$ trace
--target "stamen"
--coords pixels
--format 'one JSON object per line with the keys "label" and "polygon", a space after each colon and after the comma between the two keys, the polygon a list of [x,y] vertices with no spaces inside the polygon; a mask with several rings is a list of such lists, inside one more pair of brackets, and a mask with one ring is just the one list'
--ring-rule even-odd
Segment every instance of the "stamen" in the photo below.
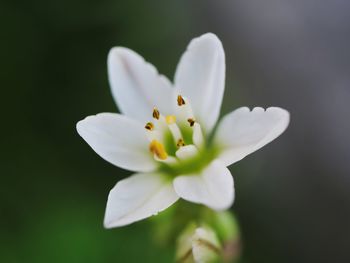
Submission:
{"label": "stamen", "polygon": [[176,115],[178,118],[178,122],[184,125],[187,123],[188,119],[196,120],[192,110],[189,99],[185,98],[187,97],[182,97],[180,94],[177,101],[180,107],[176,107]]}
{"label": "stamen", "polygon": [[153,118],[157,119],[158,121],[160,114],[157,108],[154,108],[153,111],[153,115],[152,113]]}
{"label": "stamen", "polygon": [[177,144],[177,143],[179,140],[179,139],[183,138],[182,135],[181,131],[177,124],[175,122],[171,122],[174,121],[173,117],[172,119],[171,117],[170,124],[167,120],[168,126],[168,127],[171,133],[174,140],[174,143]]}
{"label": "stamen", "polygon": [[189,123],[192,128],[193,126],[195,122],[196,121],[192,118],[188,118],[187,120]]}
{"label": "stamen", "polygon": [[176,122],[176,116],[172,115],[167,115],[165,119],[167,124],[172,124]]}
{"label": "stamen", "polygon": [[204,138],[200,124],[196,122],[197,123],[194,123],[192,139],[195,145],[199,148],[203,147],[204,143],[205,143]]}
{"label": "stamen", "polygon": [[168,155],[167,152],[166,152],[163,144],[156,140],[154,140],[150,143],[149,147],[150,151],[157,157],[162,160],[163,160],[167,159]]}
{"label": "stamen", "polygon": [[186,145],[185,144],[185,143],[183,139],[181,138],[180,138],[177,143],[176,146],[179,148]]}
{"label": "stamen", "polygon": [[185,105],[185,101],[181,95],[178,95],[177,100],[178,106],[180,106]]}
{"label": "stamen", "polygon": [[152,131],[154,128],[154,124],[152,122],[149,122],[145,125],[145,129]]}

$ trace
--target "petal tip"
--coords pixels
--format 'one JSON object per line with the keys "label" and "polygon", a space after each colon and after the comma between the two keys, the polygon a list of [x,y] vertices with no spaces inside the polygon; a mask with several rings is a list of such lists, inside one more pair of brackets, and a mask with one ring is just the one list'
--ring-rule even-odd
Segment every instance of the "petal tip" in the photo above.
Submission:
{"label": "petal tip", "polygon": [[113,228],[112,223],[108,221],[104,221],[103,223],[103,227],[106,229],[110,229]]}
{"label": "petal tip", "polygon": [[124,55],[122,54],[133,52],[133,51],[125,47],[120,46],[116,46],[116,47],[111,48],[108,55],[109,58],[115,56]]}
{"label": "petal tip", "polygon": [[276,112],[279,112],[282,116],[282,114],[287,117],[291,116],[290,115],[289,111],[285,109],[278,107],[277,107],[273,106],[275,107],[270,107],[265,110],[267,111],[271,112],[270,111],[278,113]]}
{"label": "petal tip", "polygon": [[283,121],[285,128],[283,129],[286,129],[290,122],[290,115],[289,111],[286,110],[282,108],[278,107],[270,107],[266,109],[266,112],[270,112],[275,114],[278,115],[281,121],[282,123]]}
{"label": "petal tip", "polygon": [[79,135],[82,136],[82,133],[84,129],[85,126],[86,128],[85,124],[87,124],[87,123],[92,117],[93,116],[89,116],[85,117],[85,118],[81,120],[76,123],[76,129]]}
{"label": "petal tip", "polygon": [[106,229],[110,229],[120,227],[126,226],[131,224],[137,221],[139,220],[133,220],[135,221],[129,220],[131,221],[126,221],[122,222],[121,220],[109,218],[106,213],[103,223],[103,227]]}
{"label": "petal tip", "polygon": [[208,45],[208,47],[217,48],[220,50],[222,49],[222,43],[218,36],[213,33],[209,32],[204,34],[203,34],[193,39],[192,40],[189,45],[187,49],[188,50],[189,50],[197,46],[198,45]]}
{"label": "petal tip", "polygon": [[144,59],[139,55],[134,51],[130,49],[125,47],[118,46],[116,47],[111,48],[108,54],[107,61],[108,66],[109,74],[112,74],[113,68],[123,67],[123,68],[130,63],[130,59],[131,61],[135,60],[139,60],[141,57],[141,61],[144,61]]}
{"label": "petal tip", "polygon": [[117,221],[119,220],[114,221],[116,220],[108,220],[105,218],[103,223],[103,227],[106,229],[110,229],[120,227],[121,227],[134,223],[132,222],[127,223],[119,224],[121,223]]}
{"label": "petal tip", "polygon": [[221,44],[221,42],[218,36],[215,34],[211,32],[206,32],[208,33],[205,33],[201,35],[198,38],[197,36],[198,41],[199,39],[204,40],[213,41],[217,42]]}
{"label": "petal tip", "polygon": [[75,126],[76,127],[76,131],[79,133],[80,128],[81,130],[82,121],[84,120],[81,120],[77,122]]}

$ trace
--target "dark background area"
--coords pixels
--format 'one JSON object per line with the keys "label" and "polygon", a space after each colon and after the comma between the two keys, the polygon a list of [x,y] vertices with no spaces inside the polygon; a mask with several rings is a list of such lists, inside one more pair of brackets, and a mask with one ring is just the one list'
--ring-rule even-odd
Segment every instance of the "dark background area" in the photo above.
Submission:
{"label": "dark background area", "polygon": [[295,263],[350,262],[350,164],[350,87],[350,3],[345,0],[303,0],[167,1],[128,1],[110,0],[94,1],[42,0],[34,1],[0,0],[0,35],[1,138],[0,243],[0,262],[171,262],[173,255],[172,247],[158,247],[154,245],[152,231],[148,220],[119,229],[105,230],[102,226],[106,197],[116,182],[130,173],[110,165],[95,154],[76,133],[75,125],[78,120],[95,113],[117,111],[110,93],[107,80],[106,57],[111,46],[126,46],[137,51],[171,79],[178,60],[190,39],[208,31],[216,33],[222,41],[227,55],[227,79],[222,115],[240,106],[278,106],[288,109],[291,114],[291,124],[285,134],[276,141],[230,168],[235,179],[236,200],[232,209],[240,222],[244,246],[242,262],[248,263],[277,262]]}

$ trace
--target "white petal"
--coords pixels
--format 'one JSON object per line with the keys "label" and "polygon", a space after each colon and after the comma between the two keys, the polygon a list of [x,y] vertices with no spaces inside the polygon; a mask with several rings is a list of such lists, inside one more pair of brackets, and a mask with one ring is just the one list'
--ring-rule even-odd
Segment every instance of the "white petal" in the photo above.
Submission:
{"label": "white petal", "polygon": [[205,169],[198,175],[187,175],[179,176],[174,179],[174,188],[177,194],[184,199],[196,203],[203,204],[215,210],[221,210],[229,208],[232,205],[234,197],[234,188],[232,175],[228,169],[219,161],[215,160]]}
{"label": "white petal", "polygon": [[128,170],[137,171],[153,171],[157,166],[156,162],[153,158],[148,149],[148,141],[145,129],[142,124],[127,117],[119,114],[109,113],[102,113],[97,115],[88,117],[82,120],[77,123],[77,130],[80,135],[94,150],[98,154],[107,161],[115,165]]}
{"label": "white petal", "polygon": [[113,96],[120,110],[124,114],[142,121],[147,121],[151,119],[153,108],[156,107],[164,114],[171,114],[173,109],[174,101],[173,89],[168,79],[164,76],[159,74],[154,66],[146,62],[140,55],[129,49],[121,47],[117,47],[110,50],[108,57],[108,67],[109,79]]}
{"label": "white petal", "polygon": [[221,43],[217,36],[211,33],[207,33],[191,41],[186,51],[183,55],[178,65],[175,76],[175,86],[178,93],[189,98],[196,118],[208,133],[211,130],[215,124],[218,118],[221,106],[225,82],[225,54]]}
{"label": "white petal", "polygon": [[259,107],[255,108],[251,111],[246,107],[242,107],[225,116],[219,124],[214,140],[214,143],[223,149],[222,153],[219,157],[224,163],[227,166],[242,159],[249,154],[259,149],[279,136],[287,128],[289,121],[289,114],[286,110],[276,107],[272,107],[265,110]]}
{"label": "white petal", "polygon": [[178,197],[174,190],[170,180],[169,180],[160,174],[137,174],[118,182],[114,188],[110,191],[107,204],[104,222],[105,227],[108,228],[123,226],[144,219],[164,210],[178,200]]}

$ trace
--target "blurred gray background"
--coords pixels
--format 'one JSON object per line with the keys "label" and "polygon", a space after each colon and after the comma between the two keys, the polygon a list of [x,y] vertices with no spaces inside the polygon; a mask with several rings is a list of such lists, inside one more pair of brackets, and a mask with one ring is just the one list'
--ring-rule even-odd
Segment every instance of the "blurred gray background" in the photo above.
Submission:
{"label": "blurred gray background", "polygon": [[[219,32],[222,36],[228,57],[228,86],[233,88],[231,99],[239,95],[238,104],[247,105],[276,105],[286,107],[291,113],[291,124],[285,135],[277,142],[266,149],[250,157],[241,164],[247,174],[243,176],[242,172],[235,178],[238,193],[236,209],[243,214],[242,223],[254,238],[251,244],[262,249],[255,259],[257,263],[264,253],[271,254],[271,258],[279,254],[280,262],[346,262],[350,260],[347,247],[350,243],[350,103],[350,2],[337,0],[333,1],[278,1],[274,0],[260,1],[241,1],[223,1],[219,4],[209,0],[201,13],[202,18],[214,32]],[[248,171],[254,166],[258,170],[252,179]],[[264,162],[257,168],[257,163],[263,158]],[[240,188],[240,183],[244,184],[245,189]],[[229,99],[225,97],[226,105]]]}

